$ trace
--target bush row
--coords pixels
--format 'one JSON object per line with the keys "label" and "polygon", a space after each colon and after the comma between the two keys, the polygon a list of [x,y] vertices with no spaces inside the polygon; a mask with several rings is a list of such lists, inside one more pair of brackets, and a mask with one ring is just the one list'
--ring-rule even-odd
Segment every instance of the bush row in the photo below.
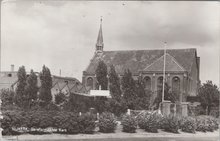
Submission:
{"label": "bush row", "polygon": [[197,131],[201,131],[205,132],[207,131],[211,131],[211,132],[217,129],[219,124],[216,118],[210,116],[186,117],[179,117],[171,115],[167,116],[162,116],[161,114],[155,113],[143,113],[139,115],[138,115],[136,119],[140,128],[143,129],[148,132],[154,132],[154,133],[158,132],[158,129],[162,129],[166,131],[174,133],[178,133],[178,131],[180,128],[183,132],[194,133]]}
{"label": "bush row", "polygon": [[[23,132],[28,132],[33,131],[30,129],[41,129],[39,130],[50,128],[57,130],[52,132],[72,134],[83,133],[93,133],[97,125],[99,127],[99,131],[105,133],[112,133],[116,130],[117,124],[116,117],[111,113],[105,112],[101,114],[96,125],[96,116],[90,113],[82,114],[80,117],[79,114],[68,112],[62,112],[40,111],[27,112],[17,111],[8,111],[3,113],[4,117],[1,122],[3,130],[3,134],[8,134],[6,135],[14,134],[15,129],[23,130]],[[143,113],[135,116],[131,115],[123,115],[121,122],[123,132],[134,133],[136,132],[137,127],[141,128],[148,132],[158,133],[158,129],[160,129],[177,134],[180,128],[184,132],[194,133],[197,131],[201,131],[205,132],[209,131],[213,131],[218,129],[219,122],[214,118],[209,116],[187,117],[178,117],[171,115],[167,116],[163,116],[157,113]]]}
{"label": "bush row", "polygon": [[36,111],[32,112],[12,111],[8,111],[3,113],[4,118],[1,122],[1,123],[3,130],[3,134],[5,134],[9,135],[14,133],[13,129],[20,131],[23,130],[23,132],[28,132],[33,131],[30,129],[42,129],[51,128],[56,129],[56,132],[61,132],[70,134],[85,133],[91,133],[94,131],[95,127],[95,116],[91,114],[87,113],[80,116],[78,114],[69,112],[60,112]]}

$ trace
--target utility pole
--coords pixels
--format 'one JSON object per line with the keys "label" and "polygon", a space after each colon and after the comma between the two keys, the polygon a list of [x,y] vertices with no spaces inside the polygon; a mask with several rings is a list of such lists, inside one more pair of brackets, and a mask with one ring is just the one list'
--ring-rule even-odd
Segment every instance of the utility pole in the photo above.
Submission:
{"label": "utility pole", "polygon": [[162,104],[164,102],[164,98],[165,84],[165,78],[166,64],[166,48],[167,44],[165,41],[164,48],[164,58],[163,71],[163,82],[162,95]]}
{"label": "utility pole", "polygon": [[1,42],[1,27],[2,23],[1,22],[1,8],[2,0],[0,0],[0,73],[1,71],[1,66],[2,68],[1,63],[2,59],[2,55]]}

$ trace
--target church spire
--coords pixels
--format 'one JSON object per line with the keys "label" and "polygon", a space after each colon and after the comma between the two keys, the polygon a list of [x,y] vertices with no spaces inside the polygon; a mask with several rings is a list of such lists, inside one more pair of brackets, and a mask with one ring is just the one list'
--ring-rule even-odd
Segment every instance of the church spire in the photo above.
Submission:
{"label": "church spire", "polygon": [[103,42],[102,28],[102,18],[101,16],[100,23],[100,27],[97,40],[96,47],[96,52],[101,53],[99,52],[103,52],[104,43]]}

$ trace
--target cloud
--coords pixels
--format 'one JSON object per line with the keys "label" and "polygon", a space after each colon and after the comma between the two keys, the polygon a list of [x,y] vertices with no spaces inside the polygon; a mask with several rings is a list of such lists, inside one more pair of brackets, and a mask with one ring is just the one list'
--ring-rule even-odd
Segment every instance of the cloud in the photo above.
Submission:
{"label": "cloud", "polygon": [[[2,6],[2,62],[3,70],[8,70],[10,64],[16,64],[16,66],[25,65],[27,69],[32,68],[39,72],[43,64],[46,64],[54,74],[59,74],[59,69],[62,69],[63,75],[75,77],[81,80],[82,71],[85,69],[94,53],[99,26],[100,17],[103,16],[104,50],[123,50],[155,48],[162,48],[164,40],[168,42],[168,47],[173,48],[183,48],[196,47],[201,58],[201,77],[202,81],[210,79],[216,83],[220,80],[214,74],[218,73],[219,62],[217,62],[219,54],[218,52],[220,31],[219,27],[220,23],[218,2],[194,2],[154,1],[150,2],[144,1],[81,1],[22,1],[8,2],[6,0]],[[206,76],[207,72],[212,72],[214,73]],[[210,70],[207,70],[207,65]],[[209,63],[211,61],[214,63]]]}

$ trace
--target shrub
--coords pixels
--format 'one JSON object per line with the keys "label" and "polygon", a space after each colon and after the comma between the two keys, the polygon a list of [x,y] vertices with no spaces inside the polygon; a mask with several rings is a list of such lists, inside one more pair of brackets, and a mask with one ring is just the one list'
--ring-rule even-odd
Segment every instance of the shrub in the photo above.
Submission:
{"label": "shrub", "polygon": [[98,125],[99,127],[100,132],[107,133],[111,133],[115,131],[117,124],[116,119],[112,113],[105,112],[104,114],[103,112],[100,116]]}
{"label": "shrub", "polygon": [[73,113],[69,113],[68,115],[63,117],[62,121],[64,125],[61,126],[65,129],[66,129],[67,133],[72,134],[77,134],[83,131],[80,129],[79,115],[78,117],[78,115]]}
{"label": "shrub", "polygon": [[204,132],[208,131],[212,132],[217,129],[218,129],[218,125],[219,125],[218,121],[214,118],[210,116],[198,116],[197,118],[196,116],[196,121],[197,127],[196,131],[200,131]]}
{"label": "shrub", "polygon": [[158,132],[157,127],[158,129],[158,123],[157,114],[153,113],[155,114],[150,114],[145,117],[144,127],[145,131],[149,132],[156,133]]}
{"label": "shrub", "polygon": [[3,119],[1,121],[1,126],[3,129],[3,134],[6,135],[13,135],[18,134],[17,132],[13,131],[13,128],[18,128],[23,126],[24,117],[22,116],[23,112],[15,111],[6,111],[8,112],[4,112],[3,115]]}
{"label": "shrub", "polygon": [[47,113],[46,112],[42,112],[40,115],[40,121],[39,126],[42,130],[43,129],[50,127],[53,127],[53,122],[54,124],[52,113],[51,112]]}
{"label": "shrub", "polygon": [[95,116],[91,114],[87,113],[82,115],[79,117],[78,123],[80,128],[80,133],[85,133],[90,134],[94,132],[95,126]]}
{"label": "shrub", "polygon": [[137,122],[135,118],[136,117],[134,117],[130,115],[127,115],[127,114],[123,116],[121,124],[122,124],[123,128],[123,132],[134,133],[136,132],[137,126]]}
{"label": "shrub", "polygon": [[194,133],[195,133],[196,127],[196,122],[195,118],[191,117],[183,117],[180,122],[181,122],[181,123],[180,127],[183,132]]}
{"label": "shrub", "polygon": [[147,125],[145,123],[147,118],[149,117],[150,113],[148,113],[144,112],[146,113],[142,113],[138,115],[137,114],[136,120],[137,118],[138,125],[140,129],[145,129],[145,125]]}
{"label": "shrub", "polygon": [[174,133],[178,133],[179,125],[179,120],[176,116],[170,115],[168,117],[167,115],[164,119],[164,127],[165,131],[171,132]]}

